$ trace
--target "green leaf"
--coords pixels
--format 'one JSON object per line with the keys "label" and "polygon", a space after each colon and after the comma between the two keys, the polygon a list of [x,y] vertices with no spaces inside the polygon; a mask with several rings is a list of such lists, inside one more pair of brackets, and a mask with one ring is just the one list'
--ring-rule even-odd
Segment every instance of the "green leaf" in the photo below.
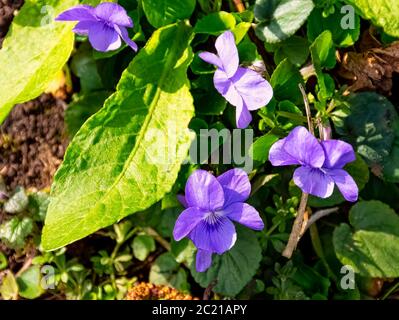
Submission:
{"label": "green leaf", "polygon": [[334,81],[330,75],[323,73],[323,68],[330,69],[336,65],[335,48],[332,38],[331,32],[327,30],[318,36],[312,44],[310,48],[311,55],[316,74],[318,81],[318,97],[320,101],[325,102],[332,97],[335,91],[335,85]]}
{"label": "green leaf", "polygon": [[354,6],[360,13],[364,18],[369,19],[377,26],[382,27],[386,33],[390,35],[395,37],[399,37],[399,2],[396,0],[344,0],[348,3]]}
{"label": "green leaf", "polygon": [[252,42],[248,36],[247,34],[237,47],[239,55],[240,61],[244,62],[251,63],[257,60],[261,60],[261,58],[258,53],[256,45]]}
{"label": "green leaf", "polygon": [[25,243],[25,239],[31,232],[33,228],[33,220],[27,217],[21,218],[15,217],[10,220],[0,225],[0,239],[2,239],[9,248],[18,249],[23,247]]}
{"label": "green leaf", "polygon": [[194,254],[196,250],[196,249],[193,243],[187,238],[185,238],[180,241],[172,241],[171,246],[171,252],[174,256],[175,258],[178,263],[185,263],[189,265],[193,264],[194,258]]}
{"label": "green leaf", "polygon": [[112,94],[108,91],[97,91],[94,92],[79,94],[73,96],[73,101],[69,105],[65,113],[65,121],[67,125],[69,135],[74,136],[78,131],[87,119],[98,111],[103,105],[105,100]]}
{"label": "green leaf", "polygon": [[17,187],[15,192],[12,196],[4,205],[4,210],[8,213],[14,214],[23,212],[28,206],[29,200],[24,189],[19,187]]}
{"label": "green leaf", "polygon": [[394,107],[389,100],[384,97],[373,92],[363,92],[348,96],[345,101],[350,107],[350,115],[344,119],[343,133],[348,141],[354,146],[356,150],[365,160],[369,166],[373,166],[377,164],[381,165],[389,155],[391,153],[395,136],[395,128],[396,124],[399,119],[398,115]]}
{"label": "green leaf", "polygon": [[254,9],[255,17],[260,23],[256,26],[256,33],[259,38],[270,43],[274,43],[282,41],[293,35],[302,26],[313,9],[314,5],[312,0],[256,0]]}
{"label": "green leaf", "polygon": [[313,41],[322,33],[327,30],[331,32],[333,41],[336,46],[341,47],[346,47],[351,46],[359,39],[360,33],[360,20],[359,16],[355,14],[353,18],[354,20],[354,28],[350,28],[346,29],[341,27],[337,27],[340,22],[344,18],[345,14],[341,12],[342,6],[337,6],[333,14],[331,14],[326,17],[323,14],[323,9],[314,9],[308,19],[307,24],[307,34],[309,41]]}
{"label": "green leaf", "polygon": [[233,30],[236,25],[236,20],[232,14],[224,11],[216,12],[205,16],[198,21],[195,26],[194,32],[200,34],[208,34],[217,36],[227,30]]}
{"label": "green leaf", "polygon": [[39,221],[44,221],[47,212],[48,206],[50,201],[49,194],[44,192],[38,192],[30,195],[29,196],[29,210],[32,214],[34,218],[34,220]]}
{"label": "green leaf", "polygon": [[222,4],[222,0],[198,0],[198,2],[201,8],[204,12],[209,13],[215,11],[220,11]]}
{"label": "green leaf", "polygon": [[212,65],[208,63],[207,63],[200,58],[199,57],[198,53],[196,53],[194,57],[193,61],[190,66],[191,69],[194,74],[198,75],[211,74],[213,75],[215,71],[215,67]]}
{"label": "green leaf", "polygon": [[389,181],[387,182],[399,183],[399,121],[397,120],[396,119],[395,128],[395,136],[391,151],[389,156],[384,158],[382,165],[383,169],[383,176],[384,180]]}
{"label": "green leaf", "polygon": [[177,177],[181,164],[186,157],[192,137],[187,129],[194,109],[187,78],[187,68],[192,59],[192,55],[189,45],[192,38],[192,29],[186,23],[182,22],[158,29],[125,71],[117,87],[117,92],[108,99],[102,109],[87,121],[73,139],[66,153],[64,161],[56,175],[52,190],[51,200],[43,232],[42,241],[43,247],[49,250],[59,248],[84,237],[133,213],[144,210],[158,201],[170,191]]}
{"label": "green leaf", "polygon": [[335,51],[335,47],[332,39],[332,35],[330,31],[326,30],[317,37],[312,44],[310,48],[312,56],[312,60],[315,66],[317,73],[318,69],[324,68],[331,69],[336,65]]}
{"label": "green leaf", "polygon": [[41,277],[40,266],[36,265],[31,267],[25,271],[19,276],[18,276],[16,280],[19,288],[19,295],[24,298],[29,299],[35,299],[41,296],[44,292],[44,291],[41,285]]}
{"label": "green leaf", "polygon": [[399,277],[399,217],[390,207],[383,203],[378,201],[365,201],[357,203],[351,210],[349,218],[354,231],[348,224],[342,224],[334,230],[333,241],[337,257],[345,265],[349,265],[358,273],[363,276],[367,276],[375,278],[394,278]]}
{"label": "green leaf", "polygon": [[198,114],[207,115],[222,115],[227,105],[227,101],[219,94],[215,88],[213,81],[213,75],[202,75],[192,82],[192,92],[194,99],[195,109]]}
{"label": "green leaf", "polygon": [[140,235],[135,237],[132,243],[133,254],[138,260],[143,261],[146,259],[151,252],[155,251],[156,247],[154,239],[152,237],[145,235]]}
{"label": "green leaf", "polygon": [[9,271],[4,277],[0,287],[0,291],[1,297],[5,300],[13,300],[17,299],[18,295],[18,286],[15,278],[11,271]]}
{"label": "green leaf", "polygon": [[74,5],[79,3],[75,0],[27,0],[21,10],[15,18],[0,51],[0,69],[2,70],[0,78],[0,123],[2,123],[14,105],[36,98],[45,90],[54,77],[63,67],[67,61],[73,48],[74,36],[71,30],[74,24],[57,22],[53,20],[59,13]]}
{"label": "green leaf", "polygon": [[170,286],[182,291],[185,291],[189,289],[189,285],[187,281],[187,274],[185,270],[181,268],[179,263],[177,263],[172,253],[168,252],[161,255],[156,259],[151,267],[149,278],[150,282],[157,285],[165,285]]}
{"label": "green leaf", "polygon": [[91,46],[89,42],[84,42],[79,48],[71,60],[71,69],[74,74],[79,78],[80,82],[81,91],[84,92],[96,91],[103,89],[104,87],[100,74],[98,69],[97,62],[94,57],[95,50]]}
{"label": "green leaf", "polygon": [[262,136],[257,139],[251,146],[249,150],[249,153],[251,157],[255,162],[255,166],[261,165],[268,161],[269,151],[273,144],[278,140],[279,140],[279,137],[270,133],[267,134]]}
{"label": "green leaf", "polygon": [[301,82],[303,85],[303,80],[301,75],[298,69],[287,59],[285,59],[279,64],[273,73],[271,79],[271,84],[273,88],[274,92],[274,97],[279,101],[288,100],[292,102],[297,105],[303,104],[303,99],[300,91],[298,86]]}
{"label": "green leaf", "polygon": [[243,40],[247,33],[250,28],[251,28],[252,24],[253,23],[246,22],[242,22],[238,24],[237,24],[232,31],[235,37],[235,41],[237,45],[238,44]]}
{"label": "green leaf", "polygon": [[4,253],[2,252],[0,252],[0,271],[1,271],[7,268],[8,264],[8,260]]}
{"label": "green leaf", "polygon": [[286,58],[293,64],[298,67],[304,64],[308,58],[309,54],[309,44],[308,40],[302,37],[296,36],[292,36],[286,40],[281,43],[276,51],[275,50],[274,60],[277,65],[281,62]]}
{"label": "green leaf", "polygon": [[142,0],[143,9],[146,16],[151,25],[156,28],[159,28],[178,21],[181,20],[190,18],[195,8],[196,2],[195,0],[181,0],[177,1],[173,0]]}
{"label": "green leaf", "polygon": [[280,129],[281,128],[284,130],[289,130],[298,125],[303,125],[306,121],[306,117],[302,113],[301,109],[300,109],[294,104],[291,101],[285,100],[278,103],[278,110],[276,113],[276,118],[278,121]]}
{"label": "green leaf", "polygon": [[240,226],[236,226],[237,230],[237,241],[232,249],[220,256],[215,254],[214,253],[212,265],[206,272],[198,273],[195,269],[195,262],[191,266],[191,272],[195,280],[204,288],[208,286],[212,281],[217,280],[217,284],[214,288],[215,292],[231,297],[236,296],[254,276],[259,266],[260,261],[262,257],[261,252],[261,248],[254,232],[245,228]]}

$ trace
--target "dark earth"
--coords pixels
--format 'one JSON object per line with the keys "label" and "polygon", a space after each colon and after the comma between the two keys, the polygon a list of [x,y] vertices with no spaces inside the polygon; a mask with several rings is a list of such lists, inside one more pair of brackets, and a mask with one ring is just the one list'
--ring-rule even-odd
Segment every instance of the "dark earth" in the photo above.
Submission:
{"label": "dark earth", "polygon": [[[40,190],[50,186],[55,172],[62,161],[67,143],[64,125],[64,112],[66,105],[64,101],[56,98],[49,94],[44,94],[35,100],[22,104],[16,105],[0,128],[0,174],[10,192],[18,186]],[[23,4],[24,0],[0,0],[0,47],[16,12]]]}
{"label": "dark earth", "polygon": [[62,100],[54,98],[51,94],[45,94],[34,100],[20,105],[16,105],[6,120],[0,128],[0,173],[3,177],[7,186],[12,190],[19,186],[41,190],[50,186],[54,174],[61,162],[63,158],[67,142],[67,139],[64,133],[64,110],[66,105]]}
{"label": "dark earth", "polygon": [[14,12],[20,8],[24,2],[23,0],[0,0],[0,48],[1,48],[3,40],[14,17]]}

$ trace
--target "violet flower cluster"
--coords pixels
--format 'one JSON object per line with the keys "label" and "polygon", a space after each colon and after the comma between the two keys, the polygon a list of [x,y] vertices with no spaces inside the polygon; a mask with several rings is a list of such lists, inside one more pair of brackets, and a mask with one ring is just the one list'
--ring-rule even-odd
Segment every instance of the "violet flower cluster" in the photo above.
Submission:
{"label": "violet flower cluster", "polygon": [[209,52],[203,52],[198,55],[201,59],[217,67],[214,77],[214,85],[218,92],[232,105],[236,107],[236,127],[242,129],[247,127],[252,120],[251,111],[256,110],[268,104],[273,96],[273,90],[271,86],[263,77],[253,70],[239,66],[239,57],[233,33],[228,30],[217,38],[215,45],[217,51],[217,55]]}
{"label": "violet flower cluster", "polygon": [[241,224],[255,230],[261,230],[265,227],[262,220],[256,209],[244,202],[249,198],[251,187],[247,174],[242,169],[232,169],[216,178],[208,172],[203,170],[197,170],[189,177],[185,189],[185,195],[179,198],[185,209],[178,218],[173,231],[174,239],[178,241],[186,237],[192,240],[194,244],[198,249],[196,257],[196,271],[203,272],[209,268],[212,262],[212,255],[215,253],[220,255],[229,250],[234,246],[237,236],[233,221]]}
{"label": "violet flower cluster", "polygon": [[294,182],[303,192],[322,198],[326,198],[331,196],[336,185],[346,200],[354,203],[358,198],[358,188],[353,178],[343,169],[346,164],[351,162],[356,159],[354,151],[351,145],[345,142],[338,140],[324,140],[320,141],[315,137],[305,128],[300,126],[293,129],[289,135],[285,138],[276,142],[269,151],[269,161],[275,166],[297,165],[301,166],[295,170],[293,178]]}
{"label": "violet flower cluster", "polygon": [[91,45],[97,50],[101,52],[113,51],[121,47],[122,40],[131,47],[134,51],[138,50],[137,44],[130,39],[127,28],[133,28],[133,21],[127,14],[126,10],[121,6],[115,3],[106,2],[99,4],[96,8],[89,5],[78,5],[67,10],[60,14],[56,19],[58,21],[79,21],[74,28],[73,31],[80,35],[88,36]]}

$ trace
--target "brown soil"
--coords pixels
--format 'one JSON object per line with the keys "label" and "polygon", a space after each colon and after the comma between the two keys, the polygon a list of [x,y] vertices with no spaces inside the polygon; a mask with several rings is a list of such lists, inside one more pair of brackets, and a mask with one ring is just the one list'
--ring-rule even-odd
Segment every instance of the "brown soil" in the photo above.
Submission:
{"label": "brown soil", "polygon": [[[66,106],[63,100],[57,99],[48,94],[44,94],[35,100],[14,107],[12,111],[0,128],[0,174],[4,179],[8,189],[12,190],[19,185],[28,188],[43,189],[50,186],[55,172],[63,158],[67,142],[64,133],[64,110]],[[24,0],[0,0],[0,47],[17,10],[23,5]]]}
{"label": "brown soil", "polygon": [[3,40],[6,34],[7,33],[12,20],[13,20],[15,11],[19,9],[22,5],[25,2],[22,0],[0,0],[0,48],[1,48]]}
{"label": "brown soil", "polygon": [[44,189],[50,186],[54,174],[61,162],[63,158],[67,143],[64,127],[64,112],[66,105],[61,99],[55,99],[52,95],[45,94],[34,100],[20,105],[16,105],[6,120],[0,128],[0,173],[3,177],[8,188],[11,190],[18,186],[22,186],[26,188]]}

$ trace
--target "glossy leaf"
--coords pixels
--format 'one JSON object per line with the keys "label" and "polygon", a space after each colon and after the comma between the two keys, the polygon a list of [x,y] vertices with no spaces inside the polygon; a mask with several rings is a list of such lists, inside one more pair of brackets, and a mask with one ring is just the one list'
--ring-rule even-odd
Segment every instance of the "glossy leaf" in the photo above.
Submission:
{"label": "glossy leaf", "polygon": [[195,26],[194,31],[197,33],[201,33],[213,35],[219,35],[227,30],[233,30],[236,24],[236,20],[232,14],[224,11],[219,11],[221,12],[216,12],[205,16],[199,20]]}
{"label": "glossy leaf", "polygon": [[259,22],[256,28],[256,33],[258,37],[270,43],[274,43],[282,41],[293,35],[302,26],[313,9],[314,5],[312,0],[257,0],[254,9],[255,17]]}
{"label": "glossy leaf", "polygon": [[15,18],[0,51],[0,70],[2,70],[0,77],[0,124],[4,120],[14,105],[33,99],[42,93],[68,60],[74,45],[74,36],[72,32],[73,24],[56,22],[54,18],[61,12],[74,5],[78,4],[78,0],[27,0],[19,13]]}
{"label": "glossy leaf", "polygon": [[395,37],[399,37],[399,2],[396,0],[346,0],[346,2],[355,6],[363,17],[372,21],[375,25],[383,28],[386,33],[390,35]]}
{"label": "glossy leaf", "polygon": [[358,203],[351,209],[349,218],[353,229],[347,224],[341,224],[334,232],[333,242],[337,256],[342,264],[351,266],[357,272],[361,275],[376,278],[393,278],[399,276],[399,216],[387,205],[378,201],[364,201]]}
{"label": "glossy leaf", "polygon": [[143,9],[146,16],[148,20],[153,27],[158,28],[179,21],[177,20],[189,19],[195,8],[196,2],[195,0],[181,0],[177,1],[173,0],[142,0]]}
{"label": "glossy leaf", "polygon": [[173,186],[180,168],[190,146],[191,135],[187,129],[194,110],[186,74],[188,66],[192,59],[192,54],[189,46],[192,36],[191,27],[182,22],[158,29],[125,71],[118,85],[116,93],[109,98],[102,109],[88,120],[75,136],[66,153],[64,161],[56,175],[52,190],[51,199],[42,238],[42,245],[48,250],[59,248],[112,224],[132,213],[146,209],[162,198]]}

